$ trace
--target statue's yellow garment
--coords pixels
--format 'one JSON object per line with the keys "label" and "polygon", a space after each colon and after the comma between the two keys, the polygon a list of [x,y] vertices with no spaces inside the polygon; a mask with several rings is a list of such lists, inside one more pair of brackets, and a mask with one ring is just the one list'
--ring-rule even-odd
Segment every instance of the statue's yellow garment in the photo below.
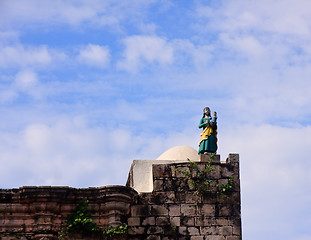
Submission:
{"label": "statue's yellow garment", "polygon": [[209,135],[210,137],[213,132],[213,130],[211,126],[207,126],[202,132],[200,136],[201,136],[199,143],[199,147],[200,145],[200,143],[204,140],[208,139]]}

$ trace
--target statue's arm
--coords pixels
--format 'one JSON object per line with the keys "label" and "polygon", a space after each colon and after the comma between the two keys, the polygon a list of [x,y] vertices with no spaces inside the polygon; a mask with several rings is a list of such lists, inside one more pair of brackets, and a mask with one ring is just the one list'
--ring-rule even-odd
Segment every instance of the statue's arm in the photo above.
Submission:
{"label": "statue's arm", "polygon": [[209,121],[208,119],[206,124],[206,120],[205,120],[202,118],[199,125],[199,128],[205,128],[207,125],[208,127]]}

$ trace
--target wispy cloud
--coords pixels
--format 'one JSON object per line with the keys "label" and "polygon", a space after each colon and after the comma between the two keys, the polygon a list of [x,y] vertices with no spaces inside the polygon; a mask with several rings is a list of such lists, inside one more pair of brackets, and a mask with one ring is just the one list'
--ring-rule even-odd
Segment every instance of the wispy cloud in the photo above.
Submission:
{"label": "wispy cloud", "polygon": [[66,55],[63,53],[50,48],[46,46],[32,46],[26,47],[22,45],[11,45],[7,46],[3,46],[0,50],[0,68],[12,68],[32,66],[40,67],[45,66],[52,64],[54,60],[62,60],[66,58]]}
{"label": "wispy cloud", "polygon": [[154,63],[163,64],[169,64],[173,62],[173,47],[164,39],[157,36],[131,36],[124,39],[124,43],[126,48],[124,54],[124,60],[120,61],[118,65],[120,69],[124,69],[131,72],[135,72],[139,70],[139,68],[144,66],[145,62],[150,64]]}
{"label": "wispy cloud", "polygon": [[38,80],[36,73],[32,72],[34,71],[27,70],[26,70],[19,72],[16,76],[15,83],[17,88],[22,90],[26,90],[32,87],[37,84]]}
{"label": "wispy cloud", "polygon": [[[118,29],[121,23],[122,22],[130,17],[136,19],[138,14],[143,12],[155,1],[151,0],[146,1],[136,0],[128,2],[108,0],[104,1],[97,0],[85,1],[87,0],[71,1],[65,1],[59,0],[44,2],[37,0],[30,0],[26,2],[19,0],[13,2],[8,0],[5,0],[0,2],[0,19],[1,21],[0,28],[20,26],[28,28],[41,28],[45,26],[59,26],[63,24],[71,26],[75,28],[79,28],[84,24],[90,24],[93,26],[102,27],[109,26]],[[26,24],[36,24],[30,27]]]}
{"label": "wispy cloud", "polygon": [[110,59],[109,47],[91,44],[88,44],[87,46],[81,49],[78,56],[78,60],[89,65],[98,66],[96,67],[104,68],[108,66]]}

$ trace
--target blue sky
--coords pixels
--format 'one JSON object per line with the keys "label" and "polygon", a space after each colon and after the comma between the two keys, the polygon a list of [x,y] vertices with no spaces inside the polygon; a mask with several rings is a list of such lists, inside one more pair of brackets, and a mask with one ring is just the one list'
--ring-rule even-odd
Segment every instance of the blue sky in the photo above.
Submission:
{"label": "blue sky", "polygon": [[197,127],[205,105],[218,112],[219,152],[223,160],[231,153],[239,152],[240,156],[242,189],[242,214],[244,239],[257,240],[267,239],[300,240],[311,239],[311,164],[308,158],[311,154],[311,3],[306,0],[293,0],[178,1],[158,0],[106,1],[92,0],[86,1],[0,0],[0,188],[11,188],[26,185],[63,185],[77,187],[100,186],[125,183],[132,159],[155,159],[165,150],[178,145],[188,145],[197,149],[200,131]]}

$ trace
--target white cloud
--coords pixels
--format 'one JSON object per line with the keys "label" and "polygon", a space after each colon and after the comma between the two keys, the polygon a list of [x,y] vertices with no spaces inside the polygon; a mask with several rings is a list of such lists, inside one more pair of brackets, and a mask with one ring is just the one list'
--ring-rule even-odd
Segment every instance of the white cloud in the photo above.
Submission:
{"label": "white cloud", "polygon": [[307,157],[311,155],[310,143],[311,145],[311,127],[285,128],[269,125],[254,126],[248,125],[238,125],[232,124],[230,128],[223,129],[219,137],[221,154],[223,155],[229,152],[238,152],[240,155],[240,163],[242,190],[242,214],[244,237],[246,239],[297,239],[306,233],[299,233],[300,223],[305,221],[309,222],[310,209],[307,202],[310,201],[311,195],[308,190],[311,183],[310,172],[311,174],[311,164]]}
{"label": "white cloud", "polygon": [[26,90],[32,87],[38,83],[38,78],[35,72],[28,70],[25,70],[21,71],[16,75],[15,84],[17,88],[22,90]]}
{"label": "white cloud", "polygon": [[135,72],[141,67],[147,64],[157,63],[161,65],[170,64],[173,62],[173,48],[165,39],[155,36],[142,36],[136,35],[138,36],[133,36],[127,37],[124,41],[126,47],[124,55],[124,59],[118,63],[118,67],[126,70],[131,72]]}
{"label": "white cloud", "polygon": [[0,103],[6,103],[11,102],[16,99],[21,95],[19,94],[26,94],[36,99],[40,98],[42,96],[39,79],[37,74],[35,71],[28,69],[24,69],[20,71],[16,74],[16,75],[12,80],[11,82],[3,83],[2,86],[0,84]]}
{"label": "white cloud", "polygon": [[[308,213],[304,213],[305,209],[309,209],[305,200],[311,198],[310,192],[306,191],[311,183],[310,175],[311,169],[311,165],[306,156],[309,156],[311,152],[310,146],[311,142],[311,127],[287,128],[283,128],[269,125],[255,126],[245,126],[247,125],[224,130],[222,141],[222,151],[236,151],[240,153],[240,160],[242,188],[242,217],[244,225],[244,231],[249,235],[244,235],[244,238],[263,239],[262,228],[264,228],[266,233],[269,232],[269,239],[292,239],[299,236],[294,231],[299,228],[299,223],[294,220],[300,217],[304,221],[308,220]],[[286,226],[286,231],[278,231]],[[259,222],[261,226],[257,228]]]}
{"label": "white cloud", "polygon": [[78,56],[78,60],[89,65],[98,66],[96,67],[104,68],[108,66],[110,60],[110,56],[109,49],[107,46],[103,46],[91,44],[88,44],[86,47],[81,49],[79,54]]}
{"label": "white cloud", "polygon": [[241,0],[236,1],[221,1],[218,8],[214,9],[208,6],[198,5],[196,11],[198,18],[205,18],[210,20],[207,24],[214,29],[220,29],[224,31],[233,32],[249,30],[266,31],[271,33],[290,34],[304,36],[310,36],[311,17],[310,2],[307,0],[300,0],[296,1],[288,0],[266,0],[258,2],[254,0],[249,1]]}
{"label": "white cloud", "polygon": [[1,18],[3,23],[10,24],[17,22],[21,23],[38,22],[44,23],[49,22],[53,23],[62,22],[66,22],[70,24],[74,24],[79,23],[97,15],[95,9],[91,8],[84,3],[80,1],[80,3],[76,1],[63,1],[57,0],[50,2],[44,2],[36,0],[31,0],[26,2],[22,1],[2,1],[1,14]]}
{"label": "white cloud", "polygon": [[4,0],[0,2],[0,28],[13,27],[17,26],[23,28],[30,27],[34,27],[33,22],[38,24],[35,25],[36,28],[44,27],[53,25],[66,24],[79,28],[81,24],[90,23],[93,27],[112,26],[116,29],[118,29],[121,21],[128,18],[128,16],[140,19],[141,17],[141,13],[144,12],[147,7],[155,1],[153,0],[143,1],[139,0],[127,1],[121,1],[107,0],[103,1],[99,0],[80,0],[76,1],[60,0],[47,1],[33,0],[28,0],[27,2],[20,0],[11,1],[9,0]]}
{"label": "white cloud", "polygon": [[260,57],[265,54],[266,49],[265,48],[254,36],[234,36],[226,34],[221,34],[220,36],[220,40],[228,46],[233,49],[239,51],[243,53],[247,56],[254,57]]}
{"label": "white cloud", "polygon": [[0,49],[0,67],[4,68],[11,67],[15,67],[13,68],[20,67],[32,66],[38,67],[50,65],[55,60],[62,60],[67,56],[60,52],[50,49],[46,46],[32,47],[25,47],[21,45],[16,45],[14,46],[5,46]]}
{"label": "white cloud", "polygon": [[[176,62],[186,64],[192,63],[197,68],[202,68],[200,67],[206,68],[212,59],[212,52],[215,48],[211,45],[196,45],[190,41],[185,39],[173,39],[171,45],[173,46],[174,50]],[[192,64],[191,67],[189,68],[192,68]]]}
{"label": "white cloud", "polygon": [[216,44],[230,54],[237,54],[236,58],[241,57],[245,57],[249,60],[256,60],[261,63],[270,64],[271,67],[286,67],[293,64],[305,64],[310,57],[311,20],[310,2],[306,0],[293,1],[289,0],[282,1],[278,0],[271,1],[267,0],[261,1],[252,1],[239,0],[237,1],[220,1],[219,5],[215,8],[204,5],[197,5],[196,11],[197,21],[195,25],[197,30],[201,33],[205,34],[217,34],[219,40]]}

